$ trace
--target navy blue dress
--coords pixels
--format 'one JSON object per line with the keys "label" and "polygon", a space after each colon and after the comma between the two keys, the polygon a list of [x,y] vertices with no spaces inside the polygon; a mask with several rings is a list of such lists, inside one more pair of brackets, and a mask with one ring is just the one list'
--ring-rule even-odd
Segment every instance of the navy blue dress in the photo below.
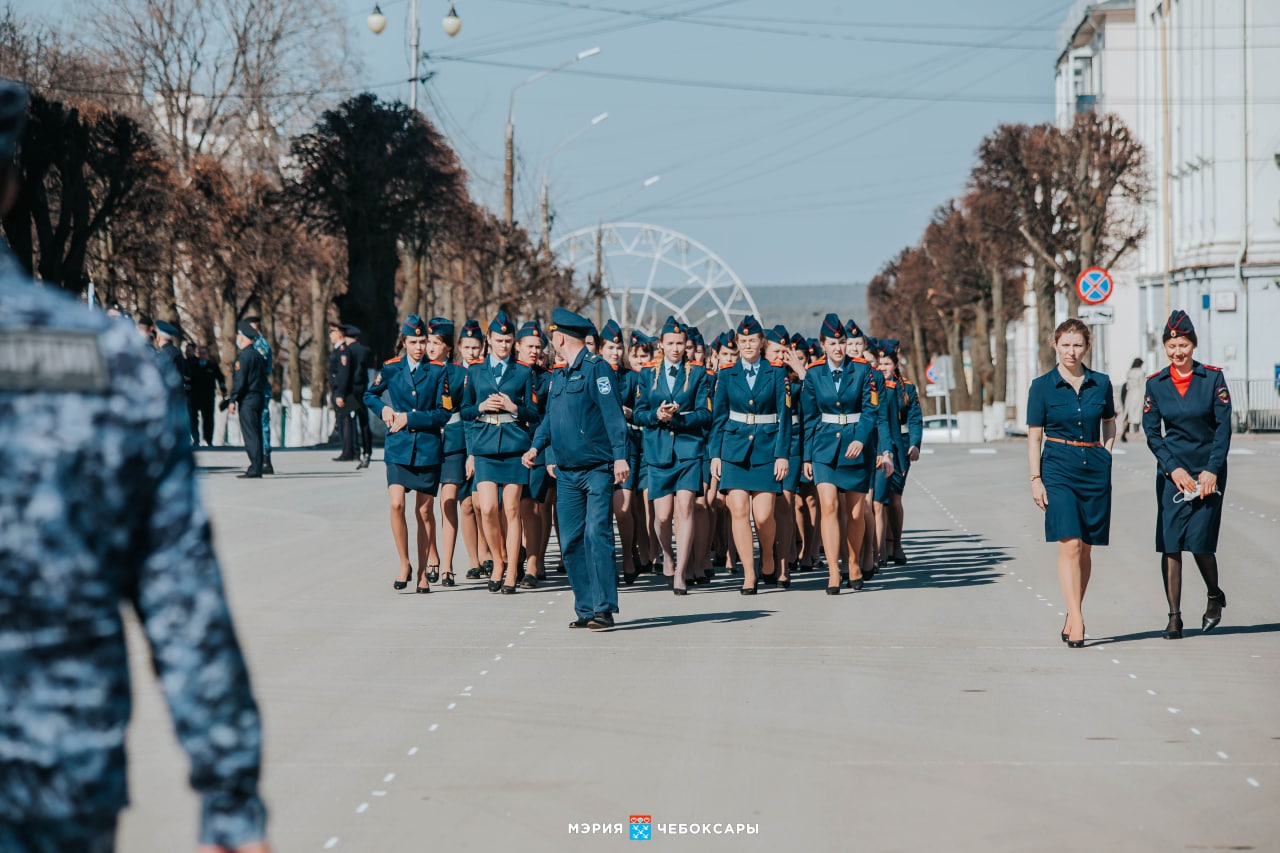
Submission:
{"label": "navy blue dress", "polygon": [[[888,422],[882,420],[879,411],[881,404],[874,377],[880,375],[862,359],[844,359],[838,369],[842,372],[838,389],[829,363],[823,358],[809,367],[804,381],[802,407],[805,424],[803,458],[813,465],[814,482],[833,484],[841,491],[863,493],[870,491],[874,482],[875,446],[889,443]],[[844,455],[849,445],[856,440],[863,443],[863,452],[851,460]]]}
{"label": "navy blue dress", "polygon": [[467,426],[462,422],[460,411],[465,391],[467,372],[462,366],[452,362],[447,362],[442,364],[446,371],[442,391],[442,406],[451,412],[450,417],[444,429],[444,460],[441,467],[440,478],[441,484],[465,485],[466,435]]}
{"label": "navy blue dress", "polygon": [[[1227,476],[1227,456],[1230,448],[1232,407],[1229,391],[1222,370],[1192,361],[1192,378],[1185,397],[1177,391],[1167,366],[1147,380],[1142,426],[1149,447],[1158,460],[1156,487],[1157,503],[1156,549],[1162,553],[1188,551],[1194,554],[1215,553],[1217,545]],[[1212,496],[1173,503],[1178,490],[1168,475],[1178,468],[1184,468],[1193,479],[1206,470],[1217,475],[1217,492]]]}
{"label": "navy blue dress", "polygon": [[386,361],[371,386],[365,391],[364,402],[370,410],[380,415],[385,405],[408,415],[406,428],[394,433],[388,432],[384,441],[384,456],[388,486],[397,485],[407,489],[433,495],[437,493],[441,467],[444,457],[444,428],[452,414],[443,405],[443,391],[446,369],[440,364],[423,361],[413,368],[409,359],[402,356]]}
{"label": "navy blue dress", "polygon": [[[541,419],[541,413],[534,401],[534,376],[530,367],[512,359],[506,361],[500,378],[496,378],[491,360],[486,358],[470,364],[461,415],[463,420],[471,424],[468,451],[474,458],[475,483],[490,482],[502,485],[528,485],[529,473],[520,459],[531,444],[531,436]],[[519,410],[514,416],[509,413],[480,413],[479,403],[494,393],[505,393]]]}
{"label": "navy blue dress", "polygon": [[743,491],[781,493],[783,484],[774,477],[776,459],[790,459],[792,419],[785,369],[761,358],[752,366],[757,372],[754,385],[749,384],[746,373],[747,363],[741,360],[718,373],[712,409],[710,447],[711,457],[721,459],[720,492]]}
{"label": "navy blue dress", "polygon": [[[1106,374],[1086,369],[1079,395],[1055,368],[1033,380],[1029,391],[1027,426],[1043,428],[1046,439],[1042,449],[1041,476],[1048,498],[1045,520],[1046,541],[1081,539],[1085,544],[1104,546],[1109,543],[1112,455],[1101,443],[1102,422],[1115,418],[1112,383]],[[1076,446],[1063,441],[1091,445]]]}
{"label": "navy blue dress", "polygon": [[[643,428],[643,458],[645,465],[645,484],[650,501],[681,491],[701,492],[703,480],[703,460],[706,454],[706,428],[711,419],[709,380],[704,367],[691,361],[677,364],[673,385],[668,380],[672,364],[665,362],[644,367],[636,379],[632,421]],[[657,410],[664,402],[675,402],[679,408],[673,419],[663,425],[657,418]]]}

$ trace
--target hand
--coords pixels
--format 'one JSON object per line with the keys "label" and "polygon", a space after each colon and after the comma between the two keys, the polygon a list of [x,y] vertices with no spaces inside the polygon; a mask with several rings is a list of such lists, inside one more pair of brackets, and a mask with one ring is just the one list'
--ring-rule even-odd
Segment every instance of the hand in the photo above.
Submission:
{"label": "hand", "polygon": [[912,446],[908,451],[907,457],[910,462],[917,462],[921,456],[919,447]]}
{"label": "hand", "polygon": [[265,841],[256,841],[247,843],[235,848],[227,848],[216,845],[202,845],[197,848],[197,853],[270,853],[270,849]]}
{"label": "hand", "polygon": [[1208,471],[1202,471],[1198,479],[1199,484],[1201,488],[1201,497],[1205,498],[1217,492],[1217,479],[1216,475]]}
{"label": "hand", "polygon": [[538,451],[532,447],[524,453],[521,459],[523,465],[528,469],[532,469],[537,462]]}
{"label": "hand", "polygon": [[891,454],[887,453],[882,456],[876,466],[882,469],[886,477],[890,477],[893,475],[895,468]]}
{"label": "hand", "polygon": [[784,358],[791,368],[797,375],[798,379],[803,380],[805,376],[807,367],[805,360],[797,351],[789,349]]}
{"label": "hand", "polygon": [[499,411],[504,411],[511,414],[518,414],[518,407],[506,393],[500,393],[495,395],[498,401]]}
{"label": "hand", "polygon": [[1031,482],[1031,490],[1033,502],[1044,511],[1049,503],[1046,490],[1041,479],[1037,478]]}
{"label": "hand", "polygon": [[390,426],[391,432],[395,433],[403,430],[407,428],[407,413],[396,413]]}
{"label": "hand", "polygon": [[548,474],[552,479],[556,479],[556,465],[547,465],[546,468]]}
{"label": "hand", "polygon": [[394,419],[395,411],[389,406],[384,406],[380,414],[381,419],[386,427],[390,430]]}
{"label": "hand", "polygon": [[623,406],[622,411],[625,419],[630,422],[633,417],[633,410],[629,407]]}
{"label": "hand", "polygon": [[626,481],[630,475],[630,467],[627,460],[616,460],[613,465],[614,475],[614,481],[615,485],[620,485]]}
{"label": "hand", "polygon": [[501,398],[505,396],[500,394],[492,394],[477,406],[482,413],[492,413],[502,411],[503,409]]}
{"label": "hand", "polygon": [[465,475],[468,480],[474,478],[475,466],[474,456],[468,454],[465,464]]}
{"label": "hand", "polygon": [[335,403],[338,408],[345,408],[344,398],[340,397],[335,397]]}
{"label": "hand", "polygon": [[786,458],[775,458],[774,477],[776,482],[781,482],[786,478],[789,472],[789,460]]}
{"label": "hand", "polygon": [[676,410],[674,403],[663,403],[659,405],[656,413],[656,417],[659,422],[665,424],[671,421]]}
{"label": "hand", "polygon": [[802,473],[803,477],[811,481],[813,480],[813,466],[811,462],[803,462]]}
{"label": "hand", "polygon": [[849,446],[844,455],[848,459],[852,459],[856,458],[862,454],[865,445],[860,441],[854,440]]}
{"label": "hand", "polygon": [[710,461],[710,473],[713,478],[718,480],[721,478],[722,468],[722,462],[720,458],[712,458]]}
{"label": "hand", "polygon": [[1188,494],[1195,491],[1197,485],[1196,480],[1192,478],[1186,470],[1182,468],[1178,468],[1169,474],[1171,480],[1178,489],[1183,492]]}

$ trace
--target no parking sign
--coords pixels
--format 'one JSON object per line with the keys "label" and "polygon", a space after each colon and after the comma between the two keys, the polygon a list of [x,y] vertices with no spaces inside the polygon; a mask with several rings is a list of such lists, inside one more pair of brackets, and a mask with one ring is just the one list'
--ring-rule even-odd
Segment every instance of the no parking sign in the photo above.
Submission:
{"label": "no parking sign", "polygon": [[1098,305],[1108,300],[1114,289],[1114,283],[1110,274],[1106,269],[1094,266],[1082,271],[1078,277],[1076,285],[1077,293],[1082,302],[1091,305]]}

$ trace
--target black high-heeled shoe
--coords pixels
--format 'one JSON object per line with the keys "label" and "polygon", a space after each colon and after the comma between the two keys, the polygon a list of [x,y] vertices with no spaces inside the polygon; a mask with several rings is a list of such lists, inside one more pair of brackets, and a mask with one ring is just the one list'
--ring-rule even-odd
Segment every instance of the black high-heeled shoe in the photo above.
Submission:
{"label": "black high-heeled shoe", "polygon": [[852,590],[859,591],[863,589],[865,581],[866,580],[862,577],[850,580],[850,586]]}
{"label": "black high-heeled shoe", "polygon": [[744,587],[739,589],[740,595],[757,595],[758,582],[750,587]]}
{"label": "black high-heeled shoe", "polygon": [[437,565],[433,566],[429,564],[428,567],[428,571],[426,576],[429,583],[435,583],[439,581],[440,577],[439,566]]}
{"label": "black high-heeled shoe", "polygon": [[761,573],[760,580],[767,586],[775,586],[778,582],[778,573],[769,574]]}
{"label": "black high-heeled shoe", "polygon": [[1226,606],[1226,597],[1224,592],[1219,589],[1218,593],[1208,596],[1208,606],[1202,618],[1202,631],[1207,634],[1220,624],[1222,616],[1222,608]]}
{"label": "black high-heeled shoe", "polygon": [[1068,638],[1067,643],[1068,648],[1083,648],[1085,644],[1085,640],[1083,636],[1084,631],[1082,626],[1082,639],[1077,641]]}
{"label": "black high-heeled shoe", "polygon": [[841,586],[826,587],[826,595],[840,595],[841,590]]}
{"label": "black high-heeled shoe", "polygon": [[673,586],[673,591],[674,595],[681,596],[685,596],[689,594],[688,588],[674,588]]}
{"label": "black high-heeled shoe", "polygon": [[638,578],[641,570],[639,570],[630,573],[623,571],[623,583],[626,585],[633,585]]}
{"label": "black high-heeled shoe", "polygon": [[410,566],[408,577],[404,580],[395,580],[393,583],[393,588],[398,591],[406,589],[410,581],[414,575],[414,571],[412,566]]}
{"label": "black high-heeled shoe", "polygon": [[788,590],[791,585],[791,578],[778,578],[777,584],[781,589]]}
{"label": "black high-heeled shoe", "polygon": [[1063,643],[1067,643],[1069,638],[1066,629],[1065,631],[1066,626],[1064,623],[1064,629],[1061,633],[1061,639]]}
{"label": "black high-heeled shoe", "polygon": [[711,583],[711,577],[707,575],[702,575],[695,578],[693,582],[697,585],[703,585]]}
{"label": "black high-heeled shoe", "polygon": [[453,572],[442,574],[440,583],[444,586],[451,587],[456,586],[455,578]]}
{"label": "black high-heeled shoe", "polygon": [[491,580],[487,582],[487,588],[489,592],[496,593],[500,591],[503,585],[502,581],[495,581]]}
{"label": "black high-heeled shoe", "polygon": [[513,586],[500,585],[500,590],[501,594],[506,595],[512,595],[517,593],[517,587],[513,585]]}
{"label": "black high-heeled shoe", "polygon": [[1162,637],[1168,640],[1179,639],[1183,639],[1183,622],[1181,618],[1180,612],[1170,612],[1168,625],[1162,633]]}
{"label": "black high-heeled shoe", "polygon": [[432,592],[429,584],[426,588],[419,586],[415,586],[415,592],[419,594],[428,594]]}

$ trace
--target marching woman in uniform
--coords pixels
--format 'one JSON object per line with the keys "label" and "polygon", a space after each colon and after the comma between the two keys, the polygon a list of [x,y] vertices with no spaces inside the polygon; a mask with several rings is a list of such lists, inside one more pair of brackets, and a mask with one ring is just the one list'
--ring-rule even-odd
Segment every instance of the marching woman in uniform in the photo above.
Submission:
{"label": "marching woman in uniform", "polygon": [[[646,465],[649,496],[653,501],[659,546],[664,557],[664,568],[677,595],[687,595],[687,582],[692,578],[695,499],[702,489],[702,462],[706,440],[704,432],[711,418],[706,372],[703,367],[690,364],[685,359],[686,332],[674,317],[668,317],[660,333],[660,361],[641,370],[633,420],[644,428],[642,455]],[[677,556],[671,547],[672,520],[680,547]]]}
{"label": "marching woman in uniform", "polygon": [[[550,516],[548,498],[555,480],[548,474],[544,454],[539,454],[534,466],[527,471],[527,481],[521,499],[521,519],[525,559],[523,573],[518,581],[522,589],[537,589],[538,581],[545,579],[544,555],[549,533]],[[516,356],[519,364],[530,369],[532,376],[532,406],[537,409],[539,422],[545,415],[550,383],[550,373],[543,368],[543,351],[544,343],[541,329],[535,320],[522,324],[516,336]]]}
{"label": "marching woman in uniform", "polygon": [[873,484],[873,466],[867,463],[868,447],[880,431],[880,442],[887,445],[887,426],[878,420],[879,403],[869,366],[863,361],[846,358],[847,331],[836,314],[827,314],[818,339],[826,356],[808,367],[803,388],[802,409],[806,421],[804,446],[805,474],[817,484],[820,508],[819,532],[823,542],[829,575],[827,595],[838,595],[842,584],[838,562],[844,549],[852,589],[860,590],[864,583],[860,563],[866,527],[865,499]]}
{"label": "marching woman in uniform", "polygon": [[790,345],[790,337],[785,327],[779,325],[766,332],[766,359],[775,366],[782,367],[786,372],[786,394],[792,430],[789,447],[787,477],[782,481],[780,498],[775,502],[775,552],[778,569],[775,582],[783,589],[789,589],[791,580],[790,574],[797,561],[797,492],[802,466],[803,426],[801,416],[800,392],[804,368],[803,360],[798,366]]}
{"label": "marching woman in uniform", "polygon": [[474,479],[483,530],[495,563],[488,585],[489,592],[516,593],[522,532],[520,509],[521,493],[528,482],[528,472],[520,460],[530,445],[532,431],[540,420],[533,399],[533,377],[530,368],[513,360],[515,326],[503,311],[499,311],[489,325],[489,357],[469,367],[462,417],[473,426],[468,450],[474,461]]}
{"label": "marching woman in uniform", "polygon": [[904,565],[907,560],[902,547],[902,533],[904,522],[903,494],[910,465],[919,459],[923,428],[922,412],[915,386],[904,378],[900,371],[899,341],[881,340],[879,368],[885,380],[885,395],[881,401],[888,404],[886,414],[893,453],[893,472],[887,475],[879,468],[876,474],[876,499],[875,510],[880,566],[890,561],[897,565]]}
{"label": "marching woman in uniform", "polygon": [[[731,520],[724,494],[719,488],[719,477],[710,471],[710,441],[708,441],[706,461],[707,497],[712,537],[713,561],[712,569],[723,568],[732,573],[736,573],[736,549],[733,542]],[[710,399],[714,398],[720,372],[737,363],[738,353],[733,330],[728,330],[717,338],[718,345],[714,347],[716,360],[708,368],[708,391]]]}
{"label": "marching woman in uniform", "polygon": [[622,331],[616,322],[610,318],[600,332],[600,357],[614,369],[614,386],[628,427],[629,477],[617,486],[613,494],[612,509],[621,544],[624,584],[633,584],[638,576],[636,569],[634,552],[636,535],[632,503],[640,476],[642,429],[634,424],[633,418],[638,386],[638,373],[632,371],[627,363]]}
{"label": "marching woman in uniform", "polygon": [[1083,648],[1085,633],[1082,605],[1091,574],[1092,547],[1108,545],[1111,507],[1112,446],[1116,437],[1115,408],[1110,377],[1085,367],[1083,361],[1091,342],[1089,327],[1072,317],[1058,326],[1053,337],[1059,364],[1033,381],[1029,390],[1027,424],[1032,501],[1045,512],[1046,541],[1058,541],[1058,574],[1068,614],[1061,638],[1072,648]]}
{"label": "marching woman in uniform", "polygon": [[[492,562],[479,519],[478,507],[474,497],[474,462],[468,449],[464,465],[465,481],[459,491],[460,525],[466,549],[472,566],[466,573],[467,579],[487,578],[492,570]],[[465,372],[471,364],[481,361],[485,354],[485,335],[477,320],[468,318],[464,323],[457,345],[457,363]],[[469,447],[473,424],[463,421],[462,428],[464,443]],[[455,401],[460,407],[465,395],[461,395]]]}
{"label": "marching woman in uniform", "polygon": [[452,413],[440,405],[446,369],[427,360],[428,337],[427,328],[418,315],[409,315],[401,327],[404,354],[385,362],[374,383],[365,393],[365,406],[379,414],[387,428],[384,450],[390,505],[391,528],[400,560],[400,574],[394,583],[394,589],[403,590],[414,575],[408,552],[408,531],[404,514],[407,492],[415,492],[415,514],[418,530],[418,593],[430,593],[429,581],[424,587],[429,534],[425,521],[431,517],[444,457],[442,431]]}
{"label": "marching woman in uniform", "polygon": [[711,446],[711,476],[719,478],[719,490],[725,494],[731,517],[732,534],[744,571],[743,595],[755,595],[758,585],[752,533],[752,520],[760,548],[760,573],[768,582],[776,581],[774,507],[789,469],[791,423],[785,369],[773,366],[762,357],[764,339],[763,328],[753,315],[747,315],[735,330],[739,359],[734,365],[719,372],[712,409]]}
{"label": "marching woman in uniform", "polygon": [[640,371],[652,360],[654,340],[639,330],[633,329],[630,335],[630,345],[628,362],[634,374],[633,393],[627,406],[633,410],[632,418],[628,425],[635,452],[639,456],[633,468],[635,472],[632,505],[632,514],[635,539],[634,570],[641,574],[653,568],[657,553],[653,528],[653,505],[648,496],[647,475],[643,465],[643,428],[634,422],[634,413],[640,394]]}
{"label": "marching woman in uniform", "polygon": [[[885,407],[881,405],[877,412],[878,423],[862,456],[869,468],[872,486],[864,498],[865,508],[864,538],[860,551],[860,566],[864,579],[871,579],[878,571],[878,541],[876,537],[874,487],[876,475],[883,473],[884,460],[892,458],[892,450],[881,437],[889,437],[889,427]],[[866,335],[851,318],[847,323],[846,361],[866,363],[873,386],[873,394],[878,401],[882,401],[885,393],[884,378],[878,368],[880,344],[877,340]]]}
{"label": "marching woman in uniform", "polygon": [[[459,527],[459,493],[466,483],[466,442],[460,412],[467,376],[466,369],[453,362],[451,357],[454,343],[454,327],[452,322],[443,318],[432,318],[427,325],[428,336],[427,355],[432,364],[444,367],[445,373],[442,382],[441,407],[451,412],[443,433],[443,462],[441,468],[439,493],[442,527],[438,550],[436,537],[432,534],[428,568],[428,580],[431,584],[438,580],[445,586],[455,586],[453,558]],[[435,524],[433,518],[427,526]]]}
{"label": "marching woman in uniform", "polygon": [[1196,331],[1185,311],[1173,311],[1162,335],[1170,365],[1147,379],[1142,426],[1149,447],[1157,459],[1157,502],[1156,547],[1163,557],[1161,566],[1169,609],[1169,622],[1163,634],[1166,639],[1181,639],[1183,628],[1180,609],[1183,551],[1191,552],[1208,591],[1208,606],[1202,618],[1202,631],[1209,632],[1220,623],[1226,598],[1218,583],[1217,546],[1227,474],[1227,458],[1230,447],[1232,414],[1230,394],[1222,370],[1192,360],[1197,341]]}

